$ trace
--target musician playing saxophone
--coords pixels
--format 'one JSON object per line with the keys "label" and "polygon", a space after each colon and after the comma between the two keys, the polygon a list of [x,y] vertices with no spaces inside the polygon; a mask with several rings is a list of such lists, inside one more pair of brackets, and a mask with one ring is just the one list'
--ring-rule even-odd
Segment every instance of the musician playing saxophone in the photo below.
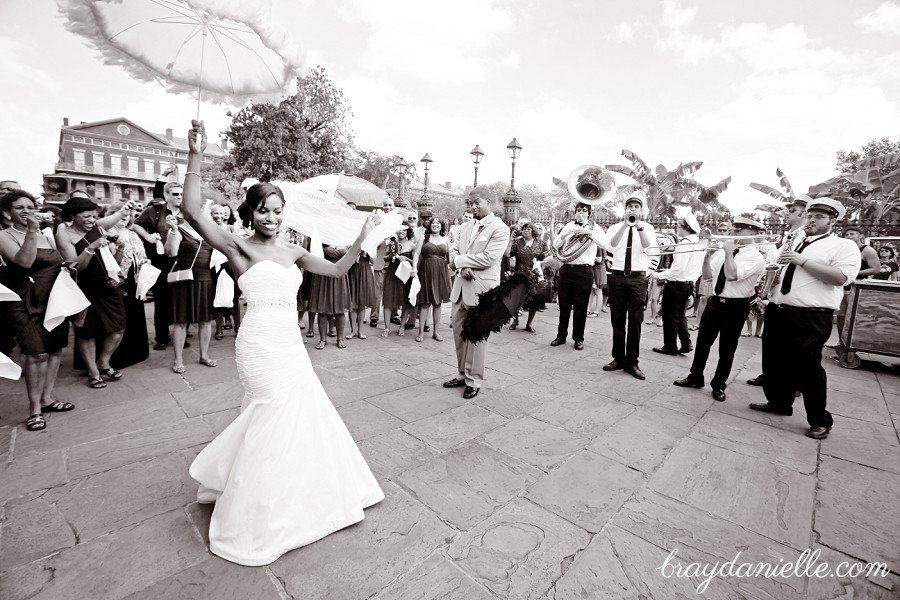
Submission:
{"label": "musician playing saxophone", "polygon": [[590,221],[591,206],[580,202],[574,205],[574,220],[566,224],[554,240],[554,248],[561,249],[565,243],[574,244],[586,238],[591,240],[575,258],[561,265],[557,289],[559,312],[559,318],[556,338],[549,345],[558,346],[566,343],[570,314],[572,315],[572,336],[575,350],[584,350],[584,332],[590,295],[593,283],[593,267],[598,250],[606,245],[607,237],[601,226]]}
{"label": "musician playing saxophone", "polygon": [[613,332],[612,361],[603,367],[606,372],[623,369],[637,379],[642,380],[646,378],[638,364],[642,320],[647,297],[649,262],[645,249],[657,244],[655,232],[652,226],[640,219],[647,199],[645,194],[638,190],[625,197],[625,215],[623,221],[610,226],[608,231],[609,243],[608,249],[613,253],[612,267],[607,278],[611,321]]}
{"label": "musician playing saxophone", "polygon": [[[700,321],[693,362],[688,377],[674,381],[675,386],[701,388],[705,386],[704,371],[712,345],[719,337],[719,358],[715,373],[711,381],[713,399],[723,402],[726,398],[725,391],[743,325],[750,311],[750,301],[755,293],[755,285],[763,271],[765,263],[763,256],[752,244],[752,239],[726,241],[722,250],[709,249],[704,257],[702,267],[702,277],[714,281],[714,295],[709,297]],[[757,221],[742,217],[735,217],[732,232],[735,236],[751,236],[765,233],[765,226]]]}

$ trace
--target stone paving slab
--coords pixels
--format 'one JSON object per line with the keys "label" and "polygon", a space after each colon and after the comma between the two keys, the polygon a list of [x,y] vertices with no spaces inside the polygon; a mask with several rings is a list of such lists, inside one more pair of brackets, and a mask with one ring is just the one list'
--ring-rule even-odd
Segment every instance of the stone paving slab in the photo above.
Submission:
{"label": "stone paving slab", "polygon": [[447,450],[481,435],[506,423],[507,419],[473,404],[467,404],[451,409],[433,417],[426,418],[405,426],[403,430],[438,450]]}
{"label": "stone paving slab", "polygon": [[585,438],[594,439],[636,410],[634,405],[610,399],[582,389],[559,395],[549,399],[537,408],[529,412],[536,419],[550,423]]}
{"label": "stone paving slab", "polygon": [[128,596],[129,600],[226,600],[282,600],[281,586],[267,568],[254,568],[238,566],[219,558],[214,557],[160,581],[132,595]]}
{"label": "stone paving slab", "polygon": [[366,458],[369,466],[378,477],[393,477],[411,467],[428,461],[437,456],[437,452],[421,441],[400,429],[394,429],[385,433],[363,440],[359,445],[361,451]]}
{"label": "stone paving slab", "polygon": [[369,398],[367,402],[404,421],[410,423],[439,414],[450,409],[458,407],[469,402],[462,397],[458,390],[442,388],[440,380],[433,379],[429,381]]}
{"label": "stone paving slab", "polygon": [[59,450],[42,454],[36,454],[28,455],[0,465],[0,500],[15,498],[32,491],[49,488],[65,483],[69,479],[65,464],[63,452]]}
{"label": "stone paving slab", "polygon": [[404,472],[395,480],[419,501],[461,530],[466,530],[488,516],[497,508],[518,495],[541,476],[540,471],[476,441],[471,441],[451,451]]}
{"label": "stone paving slab", "polygon": [[897,432],[893,427],[847,418],[842,418],[838,416],[827,443],[821,444],[821,454],[830,456],[900,475],[900,444],[897,437]]}
{"label": "stone paving slab", "polygon": [[819,543],[867,562],[880,561],[886,562],[895,573],[900,573],[900,546],[897,534],[900,529],[900,517],[897,500],[900,496],[900,476],[835,458],[826,456],[821,459],[817,496],[818,508],[816,512],[815,531],[819,532]]}
{"label": "stone paving slab", "polygon": [[376,595],[373,600],[430,600],[438,598],[442,600],[491,600],[495,597],[480,587],[470,578],[451,563],[438,554],[434,554],[411,572]]}
{"label": "stone paving slab", "polygon": [[601,456],[582,450],[540,481],[529,488],[527,498],[592,533],[597,533],[603,528],[612,516],[635,491],[645,483],[641,473]]}
{"label": "stone paving slab", "polygon": [[[884,575],[881,571],[870,570],[873,566],[861,562],[847,555],[821,545],[814,545],[812,549],[821,552],[819,559],[833,568],[842,563],[847,565],[842,577],[836,574],[832,577],[810,577],[807,595],[808,600],[825,599],[838,599],[895,600],[900,594],[900,577],[893,574]],[[859,569],[852,577],[850,568]]]}
{"label": "stone paving slab", "polygon": [[[676,448],[650,481],[651,488],[662,494],[701,509],[800,550],[807,548],[810,543],[809,525],[812,521],[815,480],[812,476],[802,474],[759,458],[750,457],[686,437]],[[725,464],[730,465],[726,470],[720,467]]]}
{"label": "stone paving slab", "polygon": [[404,422],[381,409],[363,400],[343,405],[337,410],[356,442],[363,440],[402,426]]}
{"label": "stone paving slab", "polygon": [[40,497],[20,504],[11,504],[6,507],[4,517],[2,545],[0,549],[0,572],[8,571],[16,567],[44,557],[60,550],[74,546],[76,542],[76,535],[63,516],[51,502]]}
{"label": "stone paving slab", "polygon": [[868,421],[882,425],[891,426],[891,420],[887,405],[883,397],[876,397],[866,394],[849,393],[838,390],[830,390],[827,397],[827,408],[834,415],[839,415],[858,420]]}
{"label": "stone paving slab", "polygon": [[508,455],[523,461],[546,472],[586,445],[589,440],[577,436],[565,430],[529,417],[523,417],[507,423],[483,436],[483,441]]}
{"label": "stone paving slab", "polygon": [[479,583],[501,598],[533,599],[541,597],[548,589],[550,583],[562,575],[575,559],[575,555],[587,546],[591,538],[588,533],[527,500],[516,499],[497,511],[489,518],[455,539],[447,551],[451,559]]}
{"label": "stone paving slab", "polygon": [[177,392],[173,394],[175,400],[188,417],[192,417],[222,411],[233,408],[239,408],[244,396],[244,391],[239,382],[228,380],[201,386],[193,389]]}

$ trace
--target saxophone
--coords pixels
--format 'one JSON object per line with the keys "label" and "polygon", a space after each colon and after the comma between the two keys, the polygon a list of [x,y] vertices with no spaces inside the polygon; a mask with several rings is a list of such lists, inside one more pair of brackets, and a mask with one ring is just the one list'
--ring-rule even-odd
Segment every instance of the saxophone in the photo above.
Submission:
{"label": "saxophone", "polygon": [[787,252],[793,251],[794,247],[797,242],[802,242],[806,235],[806,230],[802,228],[795,231],[790,234],[782,247],[778,257],[775,262],[765,265],[764,278],[758,298],[769,299],[774,293],[781,280],[782,274],[787,264],[784,257]]}

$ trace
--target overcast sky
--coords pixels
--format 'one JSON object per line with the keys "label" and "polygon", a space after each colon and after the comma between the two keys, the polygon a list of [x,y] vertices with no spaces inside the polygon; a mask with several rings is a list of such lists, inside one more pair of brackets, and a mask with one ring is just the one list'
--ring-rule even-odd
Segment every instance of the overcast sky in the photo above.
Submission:
{"label": "overcast sky", "polygon": [[[478,181],[509,180],[510,162],[504,146],[515,136],[524,148],[516,167],[516,182],[549,187],[553,176],[564,178],[579,164],[626,164],[620,150],[631,149],[653,166],[704,161],[695,178],[709,186],[730,174],[735,180],[720,199],[738,211],[768,198],[746,186],[751,180],[777,186],[776,167],[782,167],[798,191],[834,175],[835,150],[856,148],[874,137],[900,135],[900,2],[875,0],[758,1],[618,1],[459,0],[434,4],[407,0],[273,0],[272,18],[305,53],[307,66],[322,65],[344,91],[353,109],[356,145],[386,154],[397,152],[415,162],[428,152],[433,160],[431,181],[470,185],[473,173],[469,151],[478,143],[485,153]],[[170,127],[183,136],[197,107],[190,97],[167,94],[159,85],[135,82],[120,67],[103,65],[96,53],[65,28],[54,1],[0,1],[0,71],[6,92],[0,99],[0,178],[18,179],[28,189],[39,192],[42,173],[52,172],[63,116],[75,123],[123,116],[157,133]],[[201,110],[213,139],[228,123],[224,106],[208,104]]]}

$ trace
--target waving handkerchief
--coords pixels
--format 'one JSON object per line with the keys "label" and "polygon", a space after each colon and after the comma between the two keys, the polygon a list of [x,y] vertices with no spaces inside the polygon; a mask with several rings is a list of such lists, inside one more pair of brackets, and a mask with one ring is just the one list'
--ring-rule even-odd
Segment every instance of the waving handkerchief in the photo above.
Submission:
{"label": "waving handkerchief", "polygon": [[413,277],[408,298],[409,302],[414,306],[417,304],[417,296],[421,288],[421,283],[418,277]]}
{"label": "waving handkerchief", "polygon": [[15,380],[19,379],[21,372],[21,367],[5,355],[0,352],[0,378],[3,378]]}
{"label": "waving handkerchief", "polygon": [[404,284],[408,281],[412,271],[411,264],[406,261],[401,261],[396,270],[395,274]]}
{"label": "waving handkerchief", "polygon": [[147,293],[156,282],[161,272],[161,270],[149,263],[144,263],[140,268],[137,278],[135,295],[137,299],[142,300],[146,298]]}
{"label": "waving handkerchief", "polygon": [[20,296],[5,286],[0,283],[0,301],[17,301],[21,300]]}
{"label": "waving handkerchief", "polygon": [[65,318],[80,312],[90,306],[90,302],[71,277],[67,269],[61,269],[51,289],[44,319],[44,327],[49,332],[62,323]]}

